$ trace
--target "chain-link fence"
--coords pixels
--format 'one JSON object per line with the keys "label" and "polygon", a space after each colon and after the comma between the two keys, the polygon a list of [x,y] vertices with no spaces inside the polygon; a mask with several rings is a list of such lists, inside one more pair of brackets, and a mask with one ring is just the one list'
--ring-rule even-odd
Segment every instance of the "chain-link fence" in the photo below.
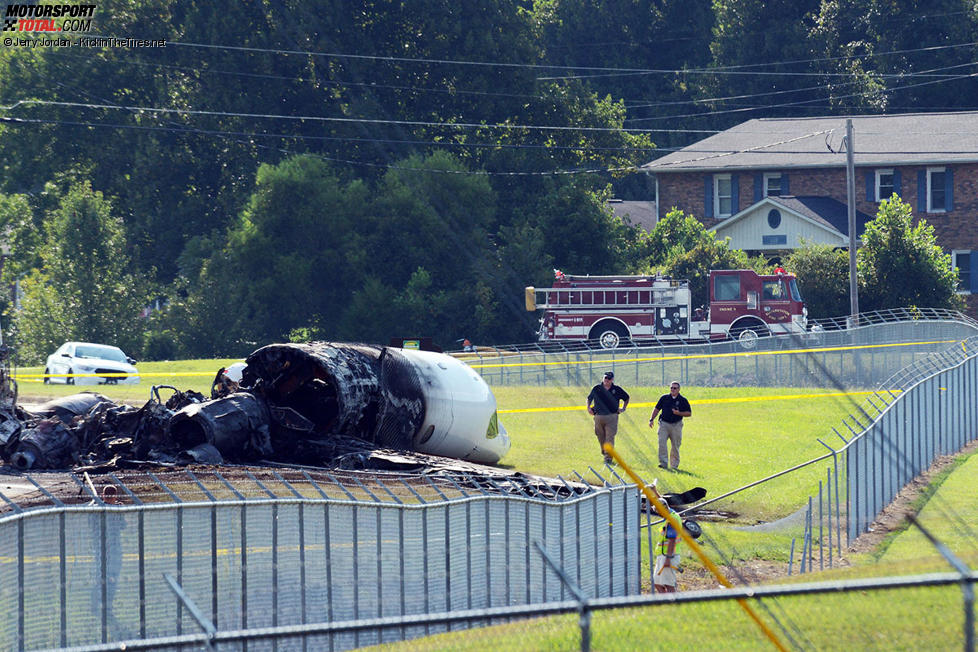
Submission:
{"label": "chain-link fence", "polygon": [[686,385],[711,386],[768,386],[823,387],[831,380],[846,388],[876,387],[881,379],[897,373],[927,355],[945,350],[951,344],[975,336],[978,331],[978,323],[957,313],[942,311],[928,311],[906,321],[888,321],[896,315],[864,314],[849,329],[830,321],[824,329],[809,332],[802,336],[774,336],[757,339],[755,348],[747,350],[734,341],[628,348],[609,350],[580,346],[498,348],[464,356],[465,360],[491,385],[590,385],[604,370],[614,370],[617,382],[637,386],[659,386],[681,377]]}
{"label": "chain-link fence", "polygon": [[[513,650],[738,650],[778,649],[787,650],[973,650],[975,634],[973,593],[978,573],[941,573],[710,590],[666,595],[640,595],[617,598],[582,598],[522,606],[487,608],[452,612],[253,629],[203,632],[127,642],[127,649],[190,650],[209,645],[220,650],[325,650],[326,637],[355,636],[397,640],[403,631],[442,631],[425,642],[383,646],[386,650],[475,651],[490,649]],[[473,630],[468,628],[519,621],[518,626]],[[83,646],[79,652],[119,649],[106,646]]]}
{"label": "chain-link fence", "polygon": [[[534,540],[548,546],[575,583],[597,597],[623,596],[639,593],[639,500],[635,487],[614,480],[599,488],[578,483],[553,488],[553,496],[516,497],[488,491],[486,483],[460,478],[444,485],[355,478],[351,481],[289,480],[276,473],[262,480],[249,473],[252,482],[231,482],[219,474],[182,479],[156,480],[155,499],[169,501],[149,503],[131,476],[116,483],[129,505],[103,504],[92,490],[92,504],[68,505],[47,490],[46,494],[61,505],[24,509],[11,500],[12,511],[0,520],[0,609],[11,616],[0,623],[0,649],[25,650],[177,636],[199,631],[195,616],[199,611],[215,629],[248,630],[504,607],[567,599],[568,587],[528,544]],[[355,629],[305,640],[310,649],[340,650],[447,630],[447,625],[434,623],[379,632]],[[167,576],[188,600],[184,603],[174,592]]]}

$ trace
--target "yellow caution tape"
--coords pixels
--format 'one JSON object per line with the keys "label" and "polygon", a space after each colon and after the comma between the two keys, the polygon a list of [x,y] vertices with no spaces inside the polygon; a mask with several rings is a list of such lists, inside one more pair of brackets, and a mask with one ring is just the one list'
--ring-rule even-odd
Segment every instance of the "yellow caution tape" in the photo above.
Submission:
{"label": "yellow caution tape", "polygon": [[[878,393],[871,391],[855,391],[851,392],[831,392],[799,394],[721,398],[690,400],[690,405],[703,405],[733,403],[808,399],[812,398],[860,396],[869,395]],[[545,412],[574,411],[585,409],[583,405],[499,410],[498,414],[507,414]],[[654,407],[655,402],[630,402],[628,407]],[[901,390],[892,390],[895,394]]]}
{"label": "yellow caution tape", "polygon": [[469,366],[474,369],[489,368],[522,367],[535,367],[561,365],[600,365],[604,366],[610,363],[655,362],[702,359],[737,358],[747,358],[755,356],[789,355],[796,354],[814,354],[826,352],[833,352],[941,344],[962,342],[958,340],[943,340],[936,341],[847,346],[843,347],[830,347],[811,349],[796,349],[772,351],[738,352],[711,354],[685,355],[653,357],[619,358],[612,359],[604,358],[593,360],[542,362],[498,363],[474,364]]}

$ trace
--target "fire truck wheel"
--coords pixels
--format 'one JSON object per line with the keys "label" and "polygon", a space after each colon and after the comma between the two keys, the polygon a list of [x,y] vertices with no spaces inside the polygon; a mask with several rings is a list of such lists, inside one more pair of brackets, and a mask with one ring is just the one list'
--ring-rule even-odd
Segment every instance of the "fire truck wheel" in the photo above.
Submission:
{"label": "fire truck wheel", "polygon": [[624,327],[619,324],[614,322],[603,324],[599,324],[597,328],[591,332],[596,334],[596,339],[602,349],[614,349],[626,343],[628,338],[628,334]]}
{"label": "fire truck wheel", "polygon": [[731,337],[737,340],[741,348],[748,350],[756,349],[758,337],[768,334],[767,329],[759,324],[752,323],[748,323],[731,331]]}

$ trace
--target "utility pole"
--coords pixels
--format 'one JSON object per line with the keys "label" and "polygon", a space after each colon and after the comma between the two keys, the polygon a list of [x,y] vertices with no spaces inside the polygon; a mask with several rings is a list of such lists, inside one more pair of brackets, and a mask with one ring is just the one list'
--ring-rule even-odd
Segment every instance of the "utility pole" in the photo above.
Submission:
{"label": "utility pole", "polygon": [[856,208],[854,162],[854,144],[852,122],[850,118],[846,120],[846,154],[848,221],[849,239],[849,264],[850,288],[851,326],[856,326],[858,311],[858,297],[856,259]]}

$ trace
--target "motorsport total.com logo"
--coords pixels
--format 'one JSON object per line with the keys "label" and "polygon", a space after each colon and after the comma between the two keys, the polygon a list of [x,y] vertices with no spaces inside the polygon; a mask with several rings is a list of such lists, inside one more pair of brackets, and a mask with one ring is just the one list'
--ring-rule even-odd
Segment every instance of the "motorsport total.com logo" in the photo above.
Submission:
{"label": "motorsport total.com logo", "polygon": [[3,16],[4,21],[3,32],[87,32],[93,28],[92,17],[96,8],[96,4],[61,5],[8,4]]}

